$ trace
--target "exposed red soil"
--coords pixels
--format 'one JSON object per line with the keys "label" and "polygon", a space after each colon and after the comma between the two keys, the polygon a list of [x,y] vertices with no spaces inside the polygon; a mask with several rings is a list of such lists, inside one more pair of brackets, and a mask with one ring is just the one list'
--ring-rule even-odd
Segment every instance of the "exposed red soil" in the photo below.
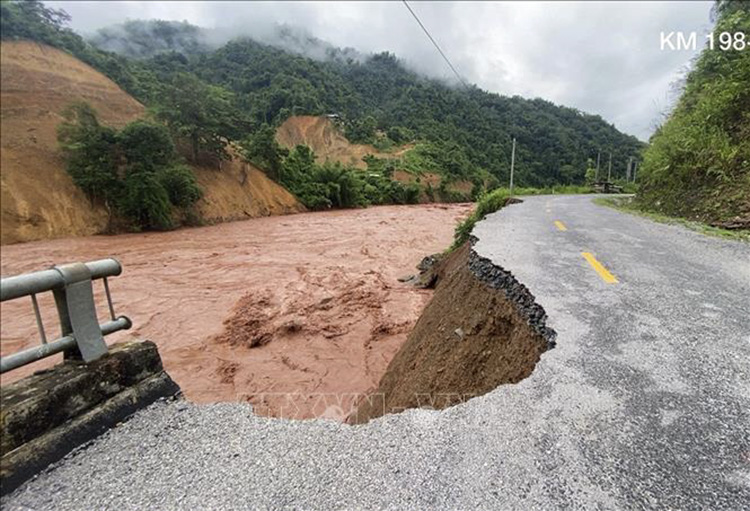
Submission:
{"label": "exposed red soil", "polygon": [[[52,264],[114,256],[124,264],[124,274],[110,281],[117,312],[132,317],[134,329],[107,337],[109,342],[132,338],[147,338],[157,343],[166,368],[191,401],[204,402],[248,400],[263,414],[299,418],[326,416],[338,418],[364,393],[373,390],[418,318],[433,291],[417,289],[396,279],[412,272],[422,256],[442,250],[451,243],[454,225],[472,209],[468,204],[392,206],[264,218],[170,232],[98,236],[40,241],[3,247],[1,264],[3,276],[42,269]],[[30,300],[14,300],[3,304],[0,334],[3,355],[38,343]],[[53,298],[48,294],[39,297],[49,337],[56,336]],[[58,356],[3,375],[3,384],[57,361]],[[100,320],[104,321],[106,308],[100,295]]]}
{"label": "exposed red soil", "polygon": [[276,140],[282,145],[290,149],[300,144],[309,146],[315,153],[319,164],[328,160],[335,161],[361,169],[365,169],[368,165],[361,159],[368,154],[380,158],[397,158],[413,147],[413,144],[407,144],[388,152],[383,152],[368,144],[358,144],[349,142],[332,121],[324,116],[291,116],[277,129]]}
{"label": "exposed red soil", "polygon": [[[498,385],[518,382],[531,374],[542,353],[548,349],[548,341],[531,326],[515,304],[508,299],[504,291],[493,287],[482,281],[469,268],[470,245],[466,243],[436,264],[426,273],[434,275],[437,282],[436,292],[408,337],[406,342],[390,363],[377,389],[351,409],[348,423],[363,423],[373,418],[415,407],[442,409],[462,402],[495,389]],[[422,275],[422,280],[433,281],[428,275]]]}
{"label": "exposed red soil", "polygon": [[27,41],[3,41],[0,45],[0,165],[1,223],[0,240],[3,244],[53,237],[94,234],[105,229],[107,214],[103,207],[93,206],[74,184],[64,168],[64,161],[58,148],[56,128],[63,119],[61,112],[73,101],[86,101],[97,110],[101,123],[120,128],[142,116],[146,109],[102,74],[63,51],[44,45]]}
{"label": "exposed red soil", "polygon": [[[94,234],[106,230],[108,215],[104,208],[90,202],[76,186],[65,169],[65,163],[57,143],[57,127],[63,120],[62,112],[74,101],[85,101],[95,108],[102,124],[118,128],[146,115],[145,108],[104,75],[65,52],[45,45],[27,41],[3,41],[0,45],[0,207],[0,243],[7,244],[42,239]],[[197,205],[197,212],[204,222],[209,223],[302,211],[304,207],[286,190],[253,166],[236,159],[224,163],[221,171],[203,166],[194,166],[193,170],[204,193]]]}

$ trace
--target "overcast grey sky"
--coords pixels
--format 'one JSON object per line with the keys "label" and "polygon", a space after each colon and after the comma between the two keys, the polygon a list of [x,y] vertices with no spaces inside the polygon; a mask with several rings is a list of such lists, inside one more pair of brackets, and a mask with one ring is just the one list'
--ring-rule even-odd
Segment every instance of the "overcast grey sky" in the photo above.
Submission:
{"label": "overcast grey sky", "polygon": [[[623,131],[646,140],[672,100],[671,86],[683,73],[696,51],[664,51],[660,49],[660,33],[674,31],[698,32],[699,50],[710,25],[711,2],[414,2],[409,3],[461,74],[484,89],[502,94],[538,97],[600,115]],[[208,28],[218,28],[228,34],[252,35],[278,24],[287,24],[305,28],[314,36],[341,47],[349,46],[363,52],[391,51],[419,71],[435,77],[452,78],[452,73],[401,2],[163,2],[143,1],[111,2],[59,1],[46,4],[65,9],[73,18],[71,27],[83,33],[129,19],[151,19],[183,20]]]}

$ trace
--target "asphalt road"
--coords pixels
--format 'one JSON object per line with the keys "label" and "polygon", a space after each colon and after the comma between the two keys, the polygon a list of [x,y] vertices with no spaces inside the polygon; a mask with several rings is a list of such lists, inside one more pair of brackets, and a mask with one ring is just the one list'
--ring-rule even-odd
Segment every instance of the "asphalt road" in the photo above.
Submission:
{"label": "asphalt road", "polygon": [[539,196],[501,210],[476,226],[476,250],[511,272],[532,291],[549,316],[548,325],[557,331],[557,347],[544,355],[531,377],[441,412],[413,410],[354,428],[329,421],[294,422],[255,417],[247,404],[196,405],[184,403],[157,403],[33,480],[2,502],[4,510],[267,509],[619,509],[741,510],[750,508],[750,245],[713,238],[594,205],[587,196]]}

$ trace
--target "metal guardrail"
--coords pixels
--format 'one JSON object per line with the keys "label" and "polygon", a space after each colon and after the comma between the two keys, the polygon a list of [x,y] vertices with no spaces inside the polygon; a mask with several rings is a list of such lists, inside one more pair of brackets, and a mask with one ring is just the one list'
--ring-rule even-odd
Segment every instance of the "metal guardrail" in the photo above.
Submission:
{"label": "metal guardrail", "polygon": [[[5,278],[0,281],[0,302],[30,296],[42,344],[7,356],[0,357],[0,374],[60,352],[65,352],[66,358],[80,358],[87,362],[94,360],[107,353],[108,349],[103,337],[119,330],[129,329],[132,325],[130,319],[125,316],[116,317],[107,278],[119,275],[122,271],[122,266],[115,258],[109,258],[86,263],[75,263],[57,266],[47,270]],[[48,342],[38,304],[37,293],[53,292],[62,334],[58,339]],[[92,281],[102,279],[107,300],[110,320],[102,324],[98,323]]]}

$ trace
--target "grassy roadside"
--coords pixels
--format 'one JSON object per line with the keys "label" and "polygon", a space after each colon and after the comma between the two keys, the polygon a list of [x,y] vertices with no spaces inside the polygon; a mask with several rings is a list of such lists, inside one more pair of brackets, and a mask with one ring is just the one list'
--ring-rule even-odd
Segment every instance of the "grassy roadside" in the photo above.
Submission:
{"label": "grassy roadside", "polygon": [[750,242],[750,231],[744,230],[730,230],[714,227],[707,224],[682,218],[669,216],[640,209],[633,201],[631,197],[605,197],[592,199],[595,204],[609,207],[632,214],[644,217],[657,222],[674,225],[680,225],[689,229],[705,235],[748,242]]}
{"label": "grassy roadside", "polygon": [[[507,205],[511,197],[509,188],[499,188],[485,194],[477,200],[475,209],[470,216],[456,226],[454,237],[454,241],[449,250],[449,252],[460,246],[468,240],[475,225],[489,214],[497,211]],[[535,195],[564,194],[580,194],[593,193],[592,188],[585,186],[558,186],[560,187],[537,188],[515,188],[512,196]]]}

